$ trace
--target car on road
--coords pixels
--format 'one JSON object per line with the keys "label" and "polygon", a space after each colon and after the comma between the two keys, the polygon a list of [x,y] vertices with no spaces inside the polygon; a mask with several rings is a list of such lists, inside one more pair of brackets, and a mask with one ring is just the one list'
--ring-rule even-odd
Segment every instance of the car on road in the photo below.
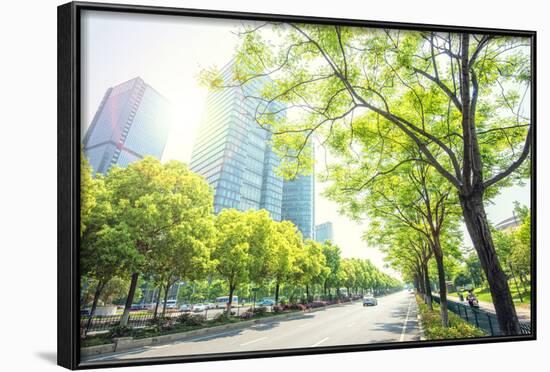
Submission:
{"label": "car on road", "polygon": [[259,306],[274,306],[275,304],[275,303],[274,299],[268,298],[262,298],[258,303]]}
{"label": "car on road", "polygon": [[215,309],[216,307],[217,306],[213,303],[207,303],[205,304],[206,308],[206,309],[210,310],[211,309]]}
{"label": "car on road", "polygon": [[375,306],[378,304],[377,299],[373,296],[365,296],[363,299],[363,306]]}
{"label": "car on road", "polygon": [[191,306],[188,304],[182,304],[179,309],[180,311],[185,312],[190,312],[191,310]]}
{"label": "car on road", "polygon": [[192,309],[194,313],[195,312],[202,312],[206,310],[206,305],[201,303],[197,304],[194,304]]}

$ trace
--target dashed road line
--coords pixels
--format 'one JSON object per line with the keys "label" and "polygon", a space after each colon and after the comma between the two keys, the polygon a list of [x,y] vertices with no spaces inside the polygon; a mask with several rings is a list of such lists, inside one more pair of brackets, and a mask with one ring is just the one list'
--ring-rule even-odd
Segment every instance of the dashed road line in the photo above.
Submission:
{"label": "dashed road line", "polygon": [[329,339],[329,337],[327,337],[323,339],[312,345],[311,346],[311,347],[315,347],[318,346]]}
{"label": "dashed road line", "polygon": [[402,330],[399,342],[403,342],[405,338],[406,330],[409,317],[410,309],[411,309],[412,299],[409,302],[406,315],[405,320],[403,324]]}
{"label": "dashed road line", "polygon": [[267,339],[267,337],[262,337],[257,339],[241,344],[240,345],[240,346],[244,346]]}

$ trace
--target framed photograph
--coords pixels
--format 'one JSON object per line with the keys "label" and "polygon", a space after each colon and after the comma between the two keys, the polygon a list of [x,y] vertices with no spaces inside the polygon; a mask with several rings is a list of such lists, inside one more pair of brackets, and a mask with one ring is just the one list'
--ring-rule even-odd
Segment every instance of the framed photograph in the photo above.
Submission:
{"label": "framed photograph", "polygon": [[58,364],[73,369],[374,350],[536,339],[535,181],[536,37],[535,31],[495,29],[172,8],[73,2],[58,7]]}

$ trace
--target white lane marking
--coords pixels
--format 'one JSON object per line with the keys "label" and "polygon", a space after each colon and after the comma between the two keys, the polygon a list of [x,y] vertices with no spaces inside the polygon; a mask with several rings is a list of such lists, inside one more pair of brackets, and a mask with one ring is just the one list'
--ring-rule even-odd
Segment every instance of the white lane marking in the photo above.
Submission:
{"label": "white lane marking", "polygon": [[408,320],[412,302],[412,298],[409,302],[408,306],[405,320],[403,324],[402,330],[400,338],[400,342],[403,342],[405,338],[406,331]]}
{"label": "white lane marking", "polygon": [[262,340],[267,339],[267,337],[262,337],[257,339],[241,344],[239,345],[241,346],[245,346]]}
{"label": "white lane marking", "polygon": [[151,349],[159,349],[164,348],[172,345],[170,344],[164,344],[166,345],[154,346],[150,346]]}
{"label": "white lane marking", "polygon": [[329,339],[329,337],[327,337],[323,339],[312,345],[311,346],[311,347],[315,347],[321,344]]}
{"label": "white lane marking", "polygon": [[153,349],[166,347],[188,342],[208,340],[220,336],[230,335],[235,333],[235,329],[230,331],[222,332],[205,336],[199,337],[194,337],[187,339],[179,340],[165,345],[153,346],[148,346],[139,348],[125,352],[117,353],[104,356],[98,357],[87,358],[84,362],[105,360],[106,359],[117,359],[118,357],[133,354],[137,354],[145,352],[148,350]]}

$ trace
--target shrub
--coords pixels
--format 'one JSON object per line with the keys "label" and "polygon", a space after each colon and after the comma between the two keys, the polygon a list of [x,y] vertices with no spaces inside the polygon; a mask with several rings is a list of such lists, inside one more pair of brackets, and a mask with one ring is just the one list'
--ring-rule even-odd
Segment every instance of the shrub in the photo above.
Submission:
{"label": "shrub", "polygon": [[284,306],[276,305],[272,307],[274,308],[272,309],[274,313],[278,313],[284,311]]}
{"label": "shrub", "polygon": [[290,306],[289,304],[289,309],[292,310],[298,310],[303,311],[307,309],[307,307],[305,305],[301,304],[291,304]]}
{"label": "shrub", "polygon": [[109,338],[127,337],[132,335],[132,328],[131,328],[127,326],[116,326],[112,328],[111,328],[109,332]]}
{"label": "shrub", "polygon": [[177,323],[178,323],[185,326],[198,326],[203,325],[206,321],[206,319],[204,315],[193,315],[189,313],[182,313],[177,319]]}
{"label": "shrub", "polygon": [[485,335],[483,331],[467,322],[455,314],[449,311],[449,326],[446,328],[442,326],[440,313],[436,305],[434,303],[434,310],[430,310],[429,308],[419,296],[417,296],[417,301],[419,310],[422,320],[426,337],[429,340],[449,339],[458,338],[466,338],[481,337]]}
{"label": "shrub", "polygon": [[266,314],[267,312],[267,307],[263,306],[259,307],[252,309],[253,314],[258,316],[262,316]]}
{"label": "shrub", "polygon": [[314,301],[309,303],[306,305],[310,308],[317,308],[326,306],[326,302],[324,301]]}
{"label": "shrub", "polygon": [[252,311],[248,310],[244,312],[238,316],[242,319],[250,319],[254,317],[254,312]]}

